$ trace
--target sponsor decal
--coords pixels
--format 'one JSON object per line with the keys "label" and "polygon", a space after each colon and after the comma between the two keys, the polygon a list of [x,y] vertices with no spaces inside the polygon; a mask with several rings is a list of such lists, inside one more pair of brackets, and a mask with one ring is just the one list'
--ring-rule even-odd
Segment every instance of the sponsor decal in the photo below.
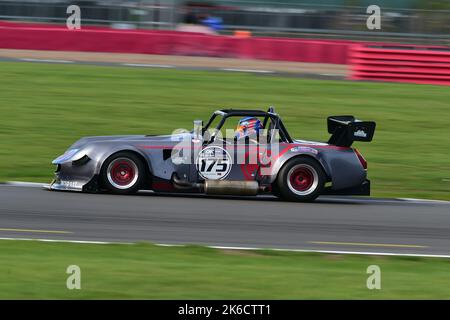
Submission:
{"label": "sponsor decal", "polygon": [[196,167],[198,172],[201,177],[207,180],[220,180],[226,178],[229,174],[231,170],[232,164],[232,159],[230,155],[224,148],[216,146],[210,146],[200,151],[200,152],[196,160]]}
{"label": "sponsor decal", "polygon": [[300,146],[295,146],[297,147],[293,147],[289,150],[292,152],[305,152],[309,153],[318,154],[318,151],[315,149],[310,147]]}
{"label": "sponsor decal", "polygon": [[359,137],[367,138],[365,137],[367,137],[367,133],[364,131],[360,129],[361,130],[359,130],[355,132],[354,131],[354,136]]}
{"label": "sponsor decal", "polygon": [[78,182],[74,181],[61,181],[60,184],[67,188],[79,188],[79,186]]}

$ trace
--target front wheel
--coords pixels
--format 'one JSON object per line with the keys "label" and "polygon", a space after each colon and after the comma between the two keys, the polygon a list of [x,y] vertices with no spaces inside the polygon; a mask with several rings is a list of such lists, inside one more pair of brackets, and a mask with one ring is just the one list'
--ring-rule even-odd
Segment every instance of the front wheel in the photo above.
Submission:
{"label": "front wheel", "polygon": [[144,178],[145,172],[144,166],[140,158],[132,153],[128,152],[120,152],[113,155],[106,160],[102,168],[101,175],[101,179],[104,187],[113,193],[122,194],[132,194],[138,191]]}
{"label": "front wheel", "polygon": [[312,201],[320,195],[325,185],[326,177],[321,166],[316,160],[306,157],[298,157],[300,158],[295,158],[289,161],[283,166],[278,175],[276,183],[281,197],[287,200],[305,202]]}

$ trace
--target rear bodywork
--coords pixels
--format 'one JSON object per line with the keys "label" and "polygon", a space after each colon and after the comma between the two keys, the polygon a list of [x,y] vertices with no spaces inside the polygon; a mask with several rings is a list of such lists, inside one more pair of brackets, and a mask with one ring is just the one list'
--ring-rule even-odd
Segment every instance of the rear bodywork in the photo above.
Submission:
{"label": "rear bodywork", "polygon": [[[345,195],[370,195],[370,183],[367,177],[367,171],[363,163],[351,145],[354,140],[371,141],[376,124],[369,122],[360,122],[349,116],[332,117],[328,118],[328,131],[332,134],[328,143],[292,139],[283,124],[280,117],[271,108],[267,112],[256,110],[233,110],[229,109],[216,111],[203,130],[209,129],[215,117],[222,117],[218,129],[230,117],[251,115],[264,117],[266,126],[279,130],[279,142],[276,154],[272,155],[271,145],[244,145],[246,155],[254,153],[271,155],[270,167],[263,172],[261,164],[239,163],[233,164],[228,175],[222,180],[237,181],[256,181],[261,191],[270,192],[271,185],[277,178],[278,173],[285,163],[295,157],[311,157],[321,164],[328,182],[323,193]],[[108,158],[118,152],[125,151],[132,152],[139,156],[146,165],[147,182],[141,188],[150,190],[172,192],[202,192],[194,188],[179,188],[181,180],[187,186],[204,182],[205,178],[200,175],[196,164],[174,161],[172,156],[183,141],[194,141],[197,137],[194,130],[177,134],[158,136],[135,135],[131,136],[104,136],[83,138],[74,143],[64,154],[53,161],[56,166],[55,179],[49,187],[54,190],[65,190],[91,192],[97,192],[103,190],[99,178],[103,165]],[[192,154],[183,156],[194,159],[200,150],[208,147],[210,142],[203,140],[193,148]]]}

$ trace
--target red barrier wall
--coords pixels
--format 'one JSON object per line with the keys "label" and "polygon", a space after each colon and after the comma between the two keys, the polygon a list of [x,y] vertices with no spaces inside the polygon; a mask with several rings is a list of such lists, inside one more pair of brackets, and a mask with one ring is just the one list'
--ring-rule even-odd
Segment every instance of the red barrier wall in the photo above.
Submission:
{"label": "red barrier wall", "polygon": [[425,84],[450,85],[450,48],[442,47],[408,46],[381,46],[358,44],[351,45],[349,62],[351,66],[351,72],[350,79],[357,80],[372,80],[402,82],[407,82]]}
{"label": "red barrier wall", "polygon": [[91,27],[78,30],[69,30],[63,26],[18,23],[0,22],[0,48],[39,50],[80,51],[177,55],[185,55],[219,57],[257,59],[342,64],[346,64],[348,48],[353,43],[349,41],[314,40],[283,38],[261,38],[257,37],[245,38],[237,38],[232,36],[206,35],[201,34],[171,31],[137,30],[120,30]]}

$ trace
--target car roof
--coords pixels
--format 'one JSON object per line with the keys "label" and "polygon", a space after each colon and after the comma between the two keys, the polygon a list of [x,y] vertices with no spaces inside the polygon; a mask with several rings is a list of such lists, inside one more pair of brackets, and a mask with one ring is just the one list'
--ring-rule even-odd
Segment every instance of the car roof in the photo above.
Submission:
{"label": "car roof", "polygon": [[279,116],[275,113],[273,113],[260,110],[242,109],[220,109],[222,110],[218,110],[214,113],[224,116],[262,116],[264,117],[268,115],[277,116]]}

